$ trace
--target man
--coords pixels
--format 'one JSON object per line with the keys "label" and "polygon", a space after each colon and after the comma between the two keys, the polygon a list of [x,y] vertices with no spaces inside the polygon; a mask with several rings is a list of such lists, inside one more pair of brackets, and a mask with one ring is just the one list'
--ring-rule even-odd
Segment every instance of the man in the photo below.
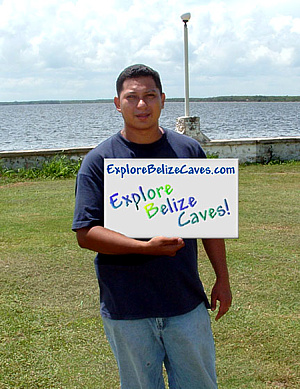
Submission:
{"label": "man", "polygon": [[[100,308],[105,331],[117,361],[119,370],[122,389],[160,389],[165,387],[162,374],[162,365],[166,367],[170,388],[187,389],[216,388],[214,345],[207,310],[209,305],[200,280],[197,268],[197,241],[193,239],[155,237],[149,240],[141,240],[133,239],[103,227],[103,158],[206,158],[198,142],[188,137],[160,127],[159,122],[160,113],[164,106],[165,98],[158,73],[149,67],[142,65],[133,65],[123,71],[117,79],[117,96],[114,100],[116,108],[123,116],[124,126],[122,130],[103,142],[86,156],[77,177],[75,214],[72,228],[76,231],[79,246],[98,253],[95,260],[95,266],[100,289]],[[231,303],[231,296],[224,243],[223,239],[203,239],[204,247],[216,274],[216,281],[211,294],[211,309],[215,310],[218,299],[220,304],[216,320],[226,313]]]}

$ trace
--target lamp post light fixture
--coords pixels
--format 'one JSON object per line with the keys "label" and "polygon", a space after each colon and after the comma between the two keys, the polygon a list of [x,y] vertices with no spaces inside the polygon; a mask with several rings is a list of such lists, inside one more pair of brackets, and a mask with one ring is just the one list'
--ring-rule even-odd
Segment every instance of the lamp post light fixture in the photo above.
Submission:
{"label": "lamp post light fixture", "polygon": [[184,23],[184,43],[185,71],[185,116],[188,117],[189,115],[189,80],[188,59],[188,31],[187,24],[191,17],[191,13],[186,13],[182,15],[181,14],[181,18]]}

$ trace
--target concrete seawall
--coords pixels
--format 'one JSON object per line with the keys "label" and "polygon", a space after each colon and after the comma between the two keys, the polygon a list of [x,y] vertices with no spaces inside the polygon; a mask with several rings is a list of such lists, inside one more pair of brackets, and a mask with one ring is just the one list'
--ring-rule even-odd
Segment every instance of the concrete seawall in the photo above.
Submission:
{"label": "concrete seawall", "polygon": [[[213,140],[206,142],[200,142],[204,150],[208,155],[220,158],[238,158],[240,163],[252,162],[263,163],[267,163],[273,160],[300,160],[300,136],[298,137],[264,138],[252,138],[225,140]],[[4,167],[9,169],[28,168],[40,166],[45,161],[57,155],[64,155],[71,159],[83,158],[94,146],[88,147],[69,148],[59,149],[24,150],[18,151],[4,151],[0,152],[0,164]]]}
{"label": "concrete seawall", "polygon": [[214,155],[220,158],[238,158],[240,163],[250,162],[263,163],[267,163],[273,160],[279,160],[283,161],[292,160],[300,160],[300,136],[298,137],[284,138],[286,137],[278,138],[251,138],[227,140],[212,140],[206,143],[202,143],[202,147],[208,155]]}

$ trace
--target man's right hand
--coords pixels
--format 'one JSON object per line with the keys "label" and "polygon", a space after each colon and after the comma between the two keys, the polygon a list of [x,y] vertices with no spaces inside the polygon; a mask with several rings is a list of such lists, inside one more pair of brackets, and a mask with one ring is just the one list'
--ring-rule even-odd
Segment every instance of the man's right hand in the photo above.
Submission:
{"label": "man's right hand", "polygon": [[182,238],[173,237],[171,238],[160,236],[153,238],[147,242],[147,246],[146,249],[145,254],[152,255],[160,255],[175,256],[178,250],[179,250],[185,246],[185,244]]}

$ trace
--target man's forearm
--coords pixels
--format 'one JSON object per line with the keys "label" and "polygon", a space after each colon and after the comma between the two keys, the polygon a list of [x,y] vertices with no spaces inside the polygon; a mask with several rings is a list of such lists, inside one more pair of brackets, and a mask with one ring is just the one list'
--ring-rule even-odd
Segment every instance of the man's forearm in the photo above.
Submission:
{"label": "man's forearm", "polygon": [[224,239],[202,239],[203,245],[211,263],[215,272],[217,279],[228,280],[229,282],[229,276],[226,259],[226,251]]}
{"label": "man's forearm", "polygon": [[114,255],[136,254],[149,255],[163,255],[174,256],[178,250],[184,246],[184,241],[180,238],[155,237],[147,241],[142,241],[130,238],[124,235],[100,226],[96,226],[89,228],[84,228],[77,230],[77,239],[80,247],[92,250],[100,253]]}
{"label": "man's forearm", "polygon": [[212,290],[211,295],[211,308],[213,312],[216,309],[218,300],[220,302],[220,306],[217,314],[214,320],[219,320],[228,310],[231,305],[232,297],[230,288],[229,275],[226,260],[226,254],[225,243],[223,239],[203,239],[203,244],[207,254],[214,269],[216,276],[216,281]]}
{"label": "man's forearm", "polygon": [[143,249],[142,248],[145,242],[135,240],[127,237],[123,235],[100,226],[97,226],[89,228],[84,228],[77,230],[77,238],[79,246],[96,252],[100,252],[104,254],[131,254]]}

